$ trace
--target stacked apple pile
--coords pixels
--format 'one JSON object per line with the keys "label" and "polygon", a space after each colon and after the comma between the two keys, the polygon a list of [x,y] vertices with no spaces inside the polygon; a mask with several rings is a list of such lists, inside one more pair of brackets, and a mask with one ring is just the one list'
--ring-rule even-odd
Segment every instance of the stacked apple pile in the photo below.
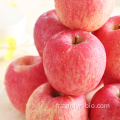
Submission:
{"label": "stacked apple pile", "polygon": [[[47,12],[41,15],[38,19],[35,25],[34,31],[34,35],[35,45],[38,51],[40,56],[25,56],[14,61],[9,66],[5,76],[5,84],[8,95],[12,103],[17,109],[23,113],[26,113],[26,120],[89,120],[120,120],[120,84],[112,84],[115,83],[120,83],[120,25],[120,16],[117,16],[109,18],[113,10],[114,0],[54,0],[56,9]],[[101,79],[104,81],[105,86],[96,93],[92,99],[91,104],[95,107],[90,109],[89,119],[88,116],[88,112],[87,101],[85,95],[95,89],[98,84],[100,83]],[[103,108],[98,107],[98,106],[107,104],[111,105],[109,109]]]}

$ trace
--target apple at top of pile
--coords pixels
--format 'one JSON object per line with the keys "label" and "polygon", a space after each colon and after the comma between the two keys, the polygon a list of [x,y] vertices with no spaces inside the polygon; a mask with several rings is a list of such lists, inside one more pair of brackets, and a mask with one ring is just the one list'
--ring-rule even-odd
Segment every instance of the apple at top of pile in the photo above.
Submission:
{"label": "apple at top of pile", "polygon": [[101,42],[93,35],[91,33],[79,30],[66,30],[55,35],[48,41],[45,47],[43,54],[43,63],[45,72],[48,79],[52,86],[57,90],[65,94],[72,95],[78,95],[86,93],[93,89],[97,86],[101,79],[103,75],[105,69],[106,63],[106,55],[105,50]]}
{"label": "apple at top of pile", "polygon": [[66,26],[70,28],[74,28],[83,30],[88,31],[94,31],[100,28],[109,18],[113,10],[114,2],[114,0],[54,0],[55,2],[55,6],[58,17],[62,23]]}

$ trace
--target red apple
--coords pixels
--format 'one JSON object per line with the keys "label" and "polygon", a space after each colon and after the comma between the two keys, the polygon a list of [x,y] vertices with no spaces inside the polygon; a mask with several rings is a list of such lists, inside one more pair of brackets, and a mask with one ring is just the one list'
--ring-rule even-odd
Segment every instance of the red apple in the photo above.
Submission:
{"label": "red apple", "polygon": [[50,37],[57,33],[67,29],[69,29],[65,27],[58,19],[57,14],[56,16],[56,11],[54,10],[50,10],[52,11],[49,11],[41,15],[36,22],[34,29],[34,39],[35,45],[37,49],[37,50],[41,57],[43,54],[43,50],[45,46],[47,41],[48,41]]}
{"label": "red apple", "polygon": [[119,37],[120,33],[120,16],[115,16],[113,17],[112,17],[107,21],[105,25],[104,25],[98,30],[92,33],[94,34],[94,35],[98,37],[103,44],[105,48],[107,57],[107,62],[106,66],[105,75],[106,75],[114,79],[120,79],[120,35]]}
{"label": "red apple", "polygon": [[99,90],[94,96],[91,103],[90,116],[90,120],[120,120],[120,84],[111,84],[113,85],[108,85]]}
{"label": "red apple", "polygon": [[39,87],[33,92],[28,101],[26,109],[26,120],[88,120],[88,108],[85,108],[85,107],[87,103],[86,99],[84,95],[80,95],[79,97],[63,95],[54,89],[49,83],[45,83]]}
{"label": "red apple", "polygon": [[106,85],[118,83],[120,83],[120,79],[114,79],[108,76],[104,75],[102,79],[105,86]]}
{"label": "red apple", "polygon": [[79,29],[87,31],[94,31],[100,28],[109,18],[113,10],[114,2],[114,0],[54,0],[55,2],[55,6],[58,17],[63,24],[68,27],[71,28]]}
{"label": "red apple", "polygon": [[90,91],[96,87],[99,83],[103,75],[105,69],[106,63],[106,57],[105,50],[101,42],[95,36],[90,33],[84,31],[78,30],[66,30],[53,36],[47,43],[43,53],[43,63],[46,75],[51,85],[57,90],[65,94],[72,95],[78,95],[89,92]]}
{"label": "red apple", "polygon": [[41,58],[38,56],[25,56],[20,58],[19,58],[12,62],[9,66],[6,73],[5,78],[5,85],[7,93],[12,103],[16,108],[18,110],[23,113],[25,113],[26,105],[28,99],[33,91],[40,85],[46,82],[47,82],[47,80],[46,76],[44,72],[43,65]]}

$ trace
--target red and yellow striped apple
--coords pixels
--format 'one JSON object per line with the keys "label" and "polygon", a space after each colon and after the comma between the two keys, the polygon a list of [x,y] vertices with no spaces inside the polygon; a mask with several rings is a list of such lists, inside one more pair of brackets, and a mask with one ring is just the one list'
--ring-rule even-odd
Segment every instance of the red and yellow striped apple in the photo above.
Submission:
{"label": "red and yellow striped apple", "polygon": [[99,83],[103,75],[106,65],[106,55],[104,47],[97,37],[96,37],[90,33],[84,31],[78,30],[66,30],[53,36],[47,43],[43,53],[43,63],[45,72],[49,82],[55,89],[62,93],[70,95],[78,95],[86,93],[94,89]]}
{"label": "red and yellow striped apple", "polygon": [[46,83],[40,86],[33,92],[28,101],[26,109],[26,120],[88,120],[88,108],[85,107],[87,103],[86,99],[84,95],[81,95],[77,97],[73,96],[70,96],[64,95],[55,90],[49,83]]}
{"label": "red and yellow striped apple", "polygon": [[105,23],[109,18],[113,10],[114,2],[116,0],[54,0],[55,2],[55,4],[56,12],[60,21],[66,26],[70,28],[81,29],[81,30],[90,31],[88,32],[94,31],[98,29],[103,25],[105,24]]}
{"label": "red and yellow striped apple", "polygon": [[108,85],[100,89],[94,96],[92,100],[91,105],[92,106],[90,110],[90,120],[119,120],[120,118],[120,84],[111,84],[113,85]]}
{"label": "red and yellow striped apple", "polygon": [[53,35],[64,30],[69,29],[65,27],[58,19],[57,14],[56,16],[56,12],[55,10],[51,10],[41,15],[38,19],[35,24],[34,31],[34,42],[38,52],[40,56],[43,56],[43,50],[46,44],[46,43],[52,35]]}
{"label": "red and yellow striped apple", "polygon": [[47,82],[47,80],[46,76],[44,72],[42,60],[39,56],[25,56],[20,58],[19,58],[12,62],[9,66],[6,72],[5,79],[5,85],[7,93],[12,103],[16,109],[25,114],[26,104],[28,100],[28,99],[34,90],[40,85],[46,82]]}
{"label": "red and yellow striped apple", "polygon": [[107,61],[106,66],[105,75],[106,75],[111,78],[116,79],[120,79],[120,16],[116,16],[112,17],[98,30],[92,33],[97,37],[98,37],[103,44],[105,48],[107,57]]}

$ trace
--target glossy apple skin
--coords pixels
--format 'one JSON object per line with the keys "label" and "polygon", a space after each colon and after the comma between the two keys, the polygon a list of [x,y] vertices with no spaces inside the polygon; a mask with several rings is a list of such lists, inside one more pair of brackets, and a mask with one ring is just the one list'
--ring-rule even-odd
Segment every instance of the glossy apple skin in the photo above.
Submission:
{"label": "glossy apple skin", "polygon": [[46,76],[44,72],[43,65],[41,58],[38,56],[23,56],[25,57],[21,57],[13,61],[9,66],[6,72],[5,79],[5,87],[8,95],[12,103],[16,109],[25,114],[26,104],[28,100],[28,99],[34,90],[40,85],[46,82],[47,82],[47,80]]}
{"label": "glossy apple skin", "polygon": [[108,85],[99,90],[94,96],[92,100],[91,104],[93,104],[97,107],[99,107],[96,105],[110,105],[106,108],[107,107],[100,108],[91,108],[90,111],[90,120],[119,120],[120,118],[120,113],[119,115],[120,109],[120,97],[119,99],[120,91],[119,93],[120,89],[120,84],[111,84],[113,85]]}
{"label": "glossy apple skin", "polygon": [[[95,36],[90,33],[84,31],[78,30],[67,30],[57,34],[50,40],[47,43],[43,53],[43,63],[46,75],[48,79],[48,80],[53,87],[60,92],[70,95],[75,95],[77,96],[88,92],[95,88],[99,83],[103,75],[105,69],[106,63],[106,55],[105,50],[102,44]],[[80,44],[74,44],[75,40],[75,36],[79,35],[78,43]]]}
{"label": "glossy apple skin", "polygon": [[63,104],[64,106],[73,105],[80,105],[85,106],[87,103],[86,99],[84,95],[80,95],[79,97],[63,95],[61,96],[59,92],[54,89],[49,83],[46,83],[40,86],[33,92],[28,101],[26,109],[26,120],[88,120],[88,108],[82,107],[84,108],[79,109],[73,108],[74,109],[69,109],[69,106],[68,109],[64,108],[62,108]]}
{"label": "glossy apple skin", "polygon": [[34,42],[38,52],[40,56],[43,56],[43,50],[45,46],[47,41],[48,41],[50,37],[57,33],[67,29],[69,28],[67,28],[59,21],[55,10],[51,10],[41,15],[38,19],[35,24],[34,31]]}
{"label": "glossy apple skin", "polygon": [[105,75],[106,75],[113,78],[114,79],[120,79],[120,29],[118,27],[120,23],[120,16],[116,16],[112,17],[107,21],[105,25],[104,25],[98,30],[92,33],[97,37],[98,37],[103,44],[105,48],[107,57],[107,62],[106,66]]}
{"label": "glossy apple skin", "polygon": [[114,0],[54,0],[55,2],[55,6],[58,17],[63,24],[68,27],[71,28],[79,29],[84,30],[90,32],[94,31],[98,29],[103,25],[105,24],[105,23],[109,18],[113,10],[114,2]]}
{"label": "glossy apple skin", "polygon": [[115,84],[116,84],[120,83],[120,79],[114,79],[111,77],[105,75],[104,74],[102,79],[104,84],[104,85]]}

